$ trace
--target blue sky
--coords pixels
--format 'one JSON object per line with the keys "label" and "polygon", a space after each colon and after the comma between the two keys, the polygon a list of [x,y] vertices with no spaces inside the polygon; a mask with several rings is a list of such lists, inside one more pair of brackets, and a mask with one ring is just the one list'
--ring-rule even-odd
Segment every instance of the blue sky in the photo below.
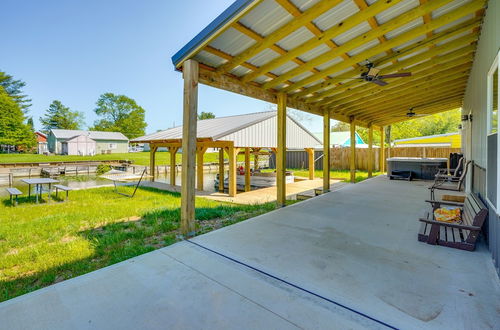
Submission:
{"label": "blue sky", "polygon": [[[57,99],[70,108],[84,113],[87,126],[92,124],[96,118],[93,111],[98,96],[106,91],[133,97],[146,111],[147,133],[181,124],[182,118],[182,78],[180,73],[174,71],[170,58],[176,52],[233,2],[233,0],[185,0],[181,1],[165,0],[58,0],[1,0],[2,25],[9,28],[2,35],[2,50],[0,54],[0,69],[27,83],[25,91],[33,100],[30,114],[35,120],[36,127],[40,128],[38,120],[53,100]],[[200,85],[199,94],[199,111],[210,111],[219,116],[223,116],[269,110],[270,104],[250,98]],[[321,118],[310,115],[311,120],[303,124],[313,131],[321,131]]]}

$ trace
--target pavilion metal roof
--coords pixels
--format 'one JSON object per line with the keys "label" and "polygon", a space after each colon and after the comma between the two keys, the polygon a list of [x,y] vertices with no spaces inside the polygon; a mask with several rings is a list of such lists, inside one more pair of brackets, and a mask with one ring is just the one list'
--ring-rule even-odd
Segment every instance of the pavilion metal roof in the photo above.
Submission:
{"label": "pavilion metal roof", "polygon": [[[234,146],[241,147],[276,147],[276,125],[277,111],[266,111],[240,115],[221,117],[211,119],[199,120],[197,123],[197,139],[204,140],[219,141],[217,140],[234,141]],[[315,136],[295,120],[288,116],[287,121],[287,130],[294,132],[287,137],[287,146],[290,148],[304,148],[313,147],[322,143]],[[166,130],[154,133],[131,140],[132,143],[140,143],[169,142],[182,139],[182,126],[178,126]]]}
{"label": "pavilion metal roof", "polygon": [[[243,0],[234,3],[172,58],[175,67],[181,71],[184,60],[193,59],[201,63],[199,82],[274,103],[278,92],[288,93],[288,106],[320,115],[327,111],[336,119],[347,121],[354,116],[358,124],[381,126],[408,119],[403,116],[412,106],[417,113],[429,114],[460,107],[472,62],[486,4],[484,0]],[[385,74],[411,71],[412,77],[387,79],[389,85],[381,87],[355,78],[365,71],[367,59]]]}

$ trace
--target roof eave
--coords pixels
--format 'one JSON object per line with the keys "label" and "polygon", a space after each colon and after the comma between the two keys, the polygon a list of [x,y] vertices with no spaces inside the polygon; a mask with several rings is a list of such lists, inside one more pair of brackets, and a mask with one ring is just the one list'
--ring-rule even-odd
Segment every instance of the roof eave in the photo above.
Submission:
{"label": "roof eave", "polygon": [[209,42],[218,35],[218,32],[222,31],[230,24],[236,20],[250,9],[262,0],[237,0],[206,27],[176,53],[171,58],[175,68],[178,69],[186,59],[190,58],[195,53],[203,46]]}

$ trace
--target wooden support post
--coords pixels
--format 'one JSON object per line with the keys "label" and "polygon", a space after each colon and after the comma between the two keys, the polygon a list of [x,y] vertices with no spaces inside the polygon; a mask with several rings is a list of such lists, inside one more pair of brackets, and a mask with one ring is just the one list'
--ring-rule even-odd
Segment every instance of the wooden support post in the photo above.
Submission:
{"label": "wooden support post", "polygon": [[367,167],[368,172],[368,176],[369,178],[373,176],[374,155],[373,152],[373,127],[371,123],[368,128],[368,169]]}
{"label": "wooden support post", "polygon": [[287,95],[283,93],[279,93],[277,100],[277,152],[276,157],[277,161],[276,172],[277,194],[277,202],[278,206],[285,206],[286,202],[286,121],[287,117],[286,112],[287,99]]}
{"label": "wooden support post", "polygon": [[313,148],[307,148],[305,149],[308,155],[308,164],[309,176],[309,180],[313,180],[314,178],[315,167],[314,160],[315,153]]}
{"label": "wooden support post", "polygon": [[234,146],[230,146],[227,151],[229,160],[229,175],[228,179],[229,189],[229,196],[231,197],[235,197],[237,193],[237,157],[239,149],[240,148],[235,148]]}
{"label": "wooden support post", "polygon": [[326,109],[323,116],[323,192],[327,192],[330,191],[330,112]]}
{"label": "wooden support post", "polygon": [[391,158],[391,129],[392,129],[391,125],[389,125],[386,130],[387,132],[386,134],[388,142],[387,151],[387,158]]}
{"label": "wooden support post", "polygon": [[219,153],[219,192],[224,192],[224,168],[225,164],[224,163],[224,149],[222,148],[220,148]]}
{"label": "wooden support post", "polygon": [[170,183],[171,185],[175,185],[176,183],[176,154],[178,150],[178,147],[169,147],[170,159]]}
{"label": "wooden support post", "polygon": [[182,174],[181,197],[181,220],[180,227],[182,234],[188,237],[193,236],[195,232],[195,166],[197,131],[198,93],[199,63],[193,60],[186,60],[183,65],[184,90],[183,111],[183,127],[182,150]]}
{"label": "wooden support post", "polygon": [[250,163],[250,148],[246,147],[248,148],[245,148],[245,192],[250,191],[250,176],[251,172]]}
{"label": "wooden support post", "polygon": [[356,175],[356,131],[355,118],[352,116],[350,119],[350,179],[351,183],[355,183]]}
{"label": "wooden support post", "polygon": [[207,148],[208,147],[197,147],[196,151],[197,157],[197,188],[199,191],[203,191],[204,175],[204,153],[206,152]]}
{"label": "wooden support post", "polygon": [[[155,170],[155,157],[158,146],[150,145],[150,169],[151,181],[155,181],[156,174],[154,168]],[[76,175],[78,175],[78,167],[76,167]]]}
{"label": "wooden support post", "polygon": [[258,152],[261,150],[257,148],[258,149],[254,149],[255,154],[254,155],[254,171],[257,171],[259,168],[259,156]]}
{"label": "wooden support post", "polygon": [[381,127],[380,130],[380,157],[379,159],[380,163],[379,168],[380,166],[380,170],[383,174],[385,171],[385,140],[384,127]]}

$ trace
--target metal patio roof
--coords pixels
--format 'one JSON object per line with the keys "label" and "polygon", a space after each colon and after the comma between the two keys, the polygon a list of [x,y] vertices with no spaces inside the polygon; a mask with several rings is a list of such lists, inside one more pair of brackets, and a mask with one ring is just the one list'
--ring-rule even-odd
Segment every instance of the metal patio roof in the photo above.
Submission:
{"label": "metal patio roof", "polygon": [[[184,60],[193,59],[200,63],[199,82],[212,86],[274,103],[278,92],[288,93],[288,106],[321,115],[328,110],[334,119],[346,121],[354,117],[358,125],[382,126],[408,119],[403,116],[412,106],[417,113],[429,114],[460,107],[472,62],[486,4],[484,0],[251,0],[239,0],[234,3],[191,41],[172,57],[175,67],[181,71]],[[411,77],[387,79],[388,86],[380,86],[354,78],[366,70],[364,65],[368,59],[380,70],[382,75],[410,71]]]}
{"label": "metal patio roof", "polygon": [[[264,147],[269,148],[276,147],[276,125],[277,111],[267,111],[247,114],[230,116],[201,120],[197,121],[197,139],[202,140],[216,141],[220,140],[227,141],[234,141],[234,145],[238,147]],[[287,136],[287,146],[290,148],[311,148],[322,143],[314,135],[288,115],[287,125],[287,129],[293,133]],[[131,140],[132,143],[138,143],[171,142],[177,140],[182,140],[182,126],[178,126],[166,130],[154,133]]]}

